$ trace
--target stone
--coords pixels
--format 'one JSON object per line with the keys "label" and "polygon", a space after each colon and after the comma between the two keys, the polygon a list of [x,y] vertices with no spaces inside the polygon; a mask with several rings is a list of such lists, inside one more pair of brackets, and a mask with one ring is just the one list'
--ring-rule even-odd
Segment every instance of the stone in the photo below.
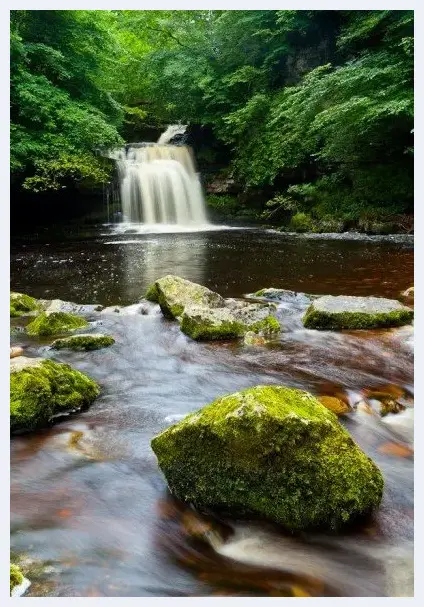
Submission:
{"label": "stone", "polygon": [[58,416],[77,411],[93,402],[100,392],[96,383],[86,375],[74,369],[68,365],[41,358],[30,358],[21,356],[10,360],[10,425],[12,433],[32,430],[46,425]]}
{"label": "stone", "polygon": [[260,345],[264,345],[266,344],[266,340],[264,337],[257,334],[252,331],[248,331],[244,336],[244,344],[249,346]]}
{"label": "stone", "polygon": [[280,323],[272,314],[274,307],[260,304],[246,304],[242,307],[228,307],[212,308],[197,305],[187,306],[181,318],[181,331],[195,340],[214,340],[231,339],[243,337],[247,332],[251,332],[266,335],[281,332]]}
{"label": "stone", "polygon": [[412,286],[410,287],[401,293],[402,297],[406,298],[410,298],[413,299],[414,297],[414,286]]}
{"label": "stone", "polygon": [[323,395],[318,397],[318,399],[322,405],[323,405],[338,416],[347,414],[352,411],[351,407],[346,403],[340,399],[336,397]]}
{"label": "stone", "polygon": [[16,292],[10,292],[10,317],[17,317],[30,314],[36,312],[40,311],[40,306],[36,299],[29,296],[25,294]]}
{"label": "stone", "polygon": [[150,286],[145,296],[146,299],[159,303],[163,315],[168,318],[174,319],[182,315],[186,306],[191,305],[206,306],[212,308],[221,307],[225,306],[225,299],[218,294],[203,286],[173,275],[168,275],[160,279]]}
{"label": "stone", "polygon": [[74,314],[79,314],[97,312],[102,310],[103,306],[96,304],[79,304],[58,299],[49,300],[42,299],[38,300],[40,306],[43,311],[50,312],[64,312]]}
{"label": "stone", "polygon": [[357,329],[367,329],[396,327],[411,323],[413,319],[414,312],[409,307],[402,305],[399,301],[381,298],[371,297],[339,296],[324,296],[314,300],[310,305],[303,318],[303,323],[306,328],[326,330]]}
{"label": "stone", "polygon": [[73,331],[80,328],[84,328],[88,326],[88,322],[82,318],[66,312],[41,312],[32,322],[27,325],[26,330],[28,335],[37,336],[49,336]]}
{"label": "stone", "polygon": [[68,337],[55,340],[50,346],[54,349],[69,349],[77,351],[91,351],[107,347],[113,345],[115,342],[114,338],[110,336],[101,334],[79,334]]}
{"label": "stone", "polygon": [[20,356],[22,356],[24,352],[23,348],[19,346],[13,346],[15,347],[10,347],[10,358],[14,358]]}
{"label": "stone", "polygon": [[334,415],[309,393],[284,386],[257,386],[218,399],[202,409],[193,413],[153,438],[151,445],[172,494],[179,499],[201,509],[212,510],[233,516],[257,516],[280,524],[293,531],[317,528],[337,530],[378,507],[382,499],[384,480],[378,467],[356,444]]}
{"label": "stone", "polygon": [[320,296],[284,289],[272,288],[263,288],[247,296],[250,297],[264,299],[268,301],[281,302],[292,302],[294,301],[301,304],[308,304],[314,299],[320,297]]}

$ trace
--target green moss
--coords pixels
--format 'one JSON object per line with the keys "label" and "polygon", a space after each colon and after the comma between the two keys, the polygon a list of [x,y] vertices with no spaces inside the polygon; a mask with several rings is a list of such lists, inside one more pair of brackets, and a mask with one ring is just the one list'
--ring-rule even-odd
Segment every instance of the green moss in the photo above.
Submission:
{"label": "green moss", "polygon": [[196,318],[191,317],[184,314],[181,323],[180,327],[183,333],[195,340],[218,340],[233,339],[241,337],[246,333],[246,326],[242,323],[238,321],[223,321],[218,324],[212,322],[205,319],[201,322]]}
{"label": "green moss", "polygon": [[96,383],[84,374],[72,368],[66,364],[45,360],[37,366],[28,367],[11,373],[10,378],[10,419],[11,431],[31,430],[46,425],[55,414],[76,410],[90,404],[99,395],[99,389]]}
{"label": "green moss", "polygon": [[12,590],[17,586],[23,583],[24,577],[18,566],[13,564],[10,564],[10,593],[12,593]]}
{"label": "green moss", "polygon": [[236,516],[245,515],[257,515],[281,524],[292,530],[315,528],[336,529],[377,507],[381,501],[384,482],[379,469],[358,447],[347,432],[337,421],[337,417],[308,393],[282,386],[258,386],[219,399],[156,436],[151,444],[171,491],[175,496],[200,508],[210,508]]}
{"label": "green moss", "polygon": [[10,317],[17,317],[21,316],[21,313],[17,311],[13,305],[10,305]]}
{"label": "green moss", "polygon": [[145,299],[152,302],[157,303],[159,302],[159,299],[157,287],[155,283],[153,283],[148,289],[145,295]]}
{"label": "green moss", "polygon": [[280,324],[276,318],[268,316],[253,323],[246,314],[246,318],[239,318],[238,314],[242,313],[243,309],[239,310],[235,309],[233,314],[231,308],[227,308],[211,309],[199,307],[200,308],[188,308],[181,318],[181,331],[193,339],[198,340],[217,340],[234,339],[242,337],[249,331],[256,333],[267,334],[275,333],[280,331]]}
{"label": "green moss", "polygon": [[345,312],[335,313],[333,312],[329,313],[315,309],[313,303],[307,310],[303,318],[303,323],[306,328],[326,330],[361,329],[384,328],[402,326],[411,322],[414,314],[412,310],[406,309],[394,310],[390,312],[378,313]]}
{"label": "green moss", "polygon": [[276,333],[280,332],[281,329],[279,321],[273,316],[269,316],[248,326],[248,329],[256,333],[267,334]]}
{"label": "green moss", "polygon": [[37,300],[23,293],[11,292],[10,295],[10,316],[17,317],[26,314],[30,312],[42,310]]}
{"label": "green moss", "polygon": [[55,349],[69,349],[79,351],[81,350],[86,351],[90,351],[99,349],[113,345],[115,341],[113,337],[105,335],[87,334],[82,334],[78,335],[72,336],[66,338],[58,339],[53,342],[51,347]]}
{"label": "green moss", "polygon": [[88,326],[88,322],[82,318],[66,312],[43,312],[34,319],[26,328],[28,334],[36,336],[47,336],[64,333]]}

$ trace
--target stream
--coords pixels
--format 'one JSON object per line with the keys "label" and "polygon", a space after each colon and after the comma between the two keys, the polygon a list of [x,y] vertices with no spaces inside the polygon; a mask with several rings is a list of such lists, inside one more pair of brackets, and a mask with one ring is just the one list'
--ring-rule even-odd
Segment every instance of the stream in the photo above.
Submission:
{"label": "stream", "polygon": [[[46,342],[18,333],[11,336],[12,344],[22,345],[27,356],[43,356],[66,362],[97,380],[102,393],[89,409],[36,433],[11,438],[11,551],[27,560],[32,584],[25,596],[413,596],[413,437],[409,414],[413,409],[413,327],[388,330],[348,332],[321,332],[303,329],[301,318],[309,302],[302,295],[288,294],[277,309],[284,331],[267,345],[248,346],[238,342],[196,343],[180,332],[177,323],[164,319],[158,306],[147,302],[143,314],[93,312],[89,317],[95,330],[113,335],[115,346],[93,352],[51,351]],[[337,395],[353,406],[363,400],[365,389],[401,394],[406,411],[383,419],[363,403],[340,421],[381,469],[386,482],[382,506],[369,522],[339,535],[311,533],[292,536],[279,527],[255,521],[218,519],[211,514],[199,513],[171,497],[150,446],[151,438],[169,425],[224,394],[259,384],[281,384],[304,389],[318,395]],[[11,289],[37,297],[87,303],[128,306],[140,300],[149,284],[169,272],[205,285],[227,297],[240,297],[265,287],[283,288],[302,293],[397,297],[413,283],[413,242],[411,237],[373,238],[310,238],[257,229],[224,229],[175,233],[147,233],[102,225],[91,227],[57,226],[11,237]]]}

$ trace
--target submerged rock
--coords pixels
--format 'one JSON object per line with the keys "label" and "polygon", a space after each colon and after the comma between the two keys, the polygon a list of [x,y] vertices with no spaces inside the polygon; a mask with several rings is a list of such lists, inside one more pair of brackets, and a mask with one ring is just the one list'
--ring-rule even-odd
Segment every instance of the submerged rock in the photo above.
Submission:
{"label": "submerged rock", "polygon": [[402,305],[399,301],[381,298],[371,297],[339,296],[323,296],[313,301],[303,317],[303,323],[306,328],[327,330],[332,329],[338,330],[343,329],[369,329],[387,327],[395,327],[408,324],[412,321],[414,313],[412,309]]}
{"label": "submerged rock", "polygon": [[23,348],[19,346],[13,346],[15,347],[10,347],[10,358],[14,358],[20,356],[22,356],[24,352]]}
{"label": "submerged rock", "polygon": [[251,294],[251,297],[262,298],[267,300],[280,302],[291,301],[295,299],[300,302],[305,303],[309,303],[313,299],[320,296],[307,294],[301,292],[297,292],[285,289],[271,288],[265,288]]}
{"label": "submerged rock", "polygon": [[225,306],[225,299],[218,294],[203,286],[173,275],[168,275],[154,282],[148,290],[145,296],[146,299],[159,303],[161,310],[165,317],[172,319],[176,318],[182,315],[186,306],[191,305],[204,306],[214,308]]}
{"label": "submerged rock", "polygon": [[280,326],[279,321],[271,315],[275,308],[259,304],[246,304],[245,306],[232,309],[228,307],[210,308],[203,306],[187,306],[181,318],[181,330],[190,337],[196,340],[210,340],[229,339],[242,337],[248,332],[266,335],[280,332]]}
{"label": "submerged rock", "polygon": [[10,317],[16,317],[29,314],[41,310],[40,306],[37,300],[25,294],[16,292],[10,292]]}
{"label": "submerged rock", "polygon": [[29,335],[40,336],[49,336],[68,332],[88,326],[88,322],[82,318],[66,312],[41,312],[32,322],[27,325],[26,330]]}
{"label": "submerged rock", "polygon": [[266,341],[265,337],[262,336],[257,334],[252,331],[248,331],[244,336],[244,344],[250,346],[261,345],[265,345]]}
{"label": "submerged rock", "polygon": [[81,350],[90,351],[99,349],[113,345],[115,342],[114,338],[110,336],[101,334],[80,334],[55,340],[50,346],[54,349],[69,349],[78,351]]}
{"label": "submerged rock", "polygon": [[344,415],[352,411],[351,407],[346,403],[342,400],[336,397],[323,395],[325,396],[319,396],[318,399],[322,405],[323,405],[328,409],[334,413],[339,416]]}
{"label": "submerged rock", "polygon": [[315,528],[337,529],[378,506],[381,500],[384,482],[380,471],[371,459],[361,451],[334,415],[309,393],[281,386],[259,386],[222,397],[167,429],[153,439],[151,444],[171,491],[175,496],[200,508],[213,509],[235,515],[257,515],[283,525],[292,530]]}
{"label": "submerged rock", "polygon": [[10,424],[12,432],[32,430],[45,425],[58,415],[76,411],[89,404],[99,395],[99,389],[96,383],[84,374],[63,363],[58,363],[41,358],[30,358],[22,356],[10,360]]}

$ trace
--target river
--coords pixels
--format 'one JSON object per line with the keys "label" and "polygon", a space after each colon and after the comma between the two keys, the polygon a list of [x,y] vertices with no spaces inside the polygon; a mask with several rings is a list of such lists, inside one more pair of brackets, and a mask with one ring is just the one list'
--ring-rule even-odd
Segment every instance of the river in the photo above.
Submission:
{"label": "river", "polygon": [[[170,497],[150,446],[151,438],[171,423],[224,394],[259,384],[286,384],[320,394],[338,395],[354,406],[368,388],[400,393],[409,413],[413,406],[413,336],[411,327],[389,330],[333,333],[304,330],[300,320],[306,305],[304,298],[288,295],[278,308],[285,331],[267,346],[246,346],[236,342],[195,343],[181,333],[176,323],[164,319],[156,305],[146,304],[145,314],[93,314],[89,319],[117,340],[113,347],[88,353],[64,352],[52,354],[47,345],[23,334],[12,335],[12,343],[23,345],[28,356],[41,355],[69,363],[99,381],[102,392],[91,408],[38,433],[11,438],[11,550],[25,558],[33,576],[27,596],[413,596],[413,459],[412,430],[406,423],[386,423],[363,405],[341,421],[363,449],[379,464],[386,482],[382,506],[374,518],[355,530],[336,536],[309,533],[293,538],[280,528],[259,522],[222,520],[195,511]],[[38,297],[107,305],[129,305],[138,301],[152,281],[170,272],[203,284],[229,297],[241,297],[266,286],[317,294],[377,295],[396,298],[413,283],[413,246],[410,238],[309,238],[256,229],[234,229],[186,233],[138,233],[101,226],[78,228],[56,226],[12,237],[11,288]]]}

